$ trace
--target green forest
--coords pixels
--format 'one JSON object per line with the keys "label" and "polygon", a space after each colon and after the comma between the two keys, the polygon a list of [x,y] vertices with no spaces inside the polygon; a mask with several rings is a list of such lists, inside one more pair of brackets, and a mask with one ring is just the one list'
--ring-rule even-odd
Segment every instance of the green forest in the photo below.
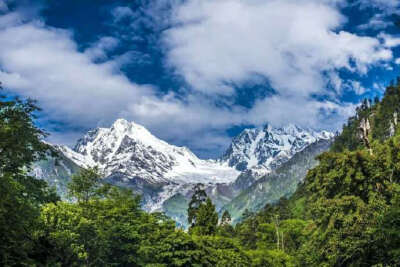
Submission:
{"label": "green forest", "polygon": [[224,212],[220,216],[200,184],[196,188],[188,209],[190,228],[186,231],[178,228],[173,221],[161,213],[147,213],[140,208],[140,198],[128,190],[102,183],[102,174],[97,168],[85,169],[73,176],[68,186],[68,195],[76,201],[62,201],[55,191],[44,182],[28,175],[32,163],[44,157],[50,148],[42,140],[47,134],[34,124],[40,110],[34,101],[4,97],[0,101],[0,266],[7,266],[354,266],[400,266],[400,132],[397,115],[400,110],[400,81],[388,87],[382,99],[366,100],[357,108],[356,116],[350,117],[341,134],[336,137],[331,149],[318,157],[319,165],[308,172],[304,182],[290,198],[283,198],[275,204],[268,204],[258,213],[245,212],[240,222],[232,226],[229,212]]}

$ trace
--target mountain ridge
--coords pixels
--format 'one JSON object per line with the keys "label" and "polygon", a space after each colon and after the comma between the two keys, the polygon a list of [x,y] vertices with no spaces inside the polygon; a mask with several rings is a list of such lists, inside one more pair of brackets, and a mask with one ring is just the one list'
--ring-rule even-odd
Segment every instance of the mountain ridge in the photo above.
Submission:
{"label": "mountain ridge", "polygon": [[[226,205],[243,190],[249,187],[260,178],[269,173],[312,144],[320,140],[327,140],[334,134],[327,132],[319,132],[303,129],[294,125],[278,128],[268,125],[264,128],[245,129],[241,134],[234,138],[230,147],[235,152],[229,155],[225,153],[221,158],[214,160],[205,160],[198,158],[189,148],[175,146],[159,139],[144,127],[134,122],[129,122],[124,119],[118,119],[108,128],[98,128],[88,131],[77,143],[73,149],[66,146],[53,145],[53,148],[61,154],[61,166],[56,165],[54,160],[50,157],[47,162],[41,162],[34,169],[37,174],[48,174],[45,179],[49,180],[49,184],[55,184],[60,193],[65,196],[67,175],[77,169],[98,166],[105,176],[105,182],[123,187],[129,188],[142,196],[142,207],[148,211],[169,211],[172,216],[179,219],[184,218],[185,209],[175,212],[174,207],[182,207],[182,203],[175,203],[183,198],[189,199],[195,184],[200,183],[204,184],[209,195],[219,209]],[[240,169],[230,161],[235,157],[249,164],[249,168]],[[51,178],[58,173],[62,174],[62,177]]]}
{"label": "mountain ridge", "polygon": [[334,134],[327,131],[317,131],[310,129],[304,129],[292,124],[287,125],[283,127],[274,127],[268,124],[263,129],[257,128],[246,129],[233,139],[231,144],[220,159],[222,162],[226,162],[231,166],[241,171],[248,169],[260,170],[266,174],[290,159],[294,155],[302,150],[311,144],[321,140],[328,140],[333,138]]}

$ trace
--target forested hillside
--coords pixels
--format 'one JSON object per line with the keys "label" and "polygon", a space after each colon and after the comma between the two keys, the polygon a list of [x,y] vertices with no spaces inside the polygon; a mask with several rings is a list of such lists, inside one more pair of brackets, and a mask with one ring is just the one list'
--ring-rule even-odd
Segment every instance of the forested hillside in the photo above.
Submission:
{"label": "forested hillside", "polygon": [[44,158],[49,147],[41,141],[46,134],[34,125],[34,119],[39,110],[34,102],[5,98],[0,101],[0,266],[400,266],[400,131],[398,125],[397,111],[400,106],[400,83],[388,87],[383,100],[365,101],[345,126],[342,134],[336,137],[330,151],[318,156],[319,165],[307,173],[305,180],[291,197],[266,206],[258,213],[245,212],[241,221],[233,227],[230,214],[226,211],[219,217],[213,204],[201,184],[197,185],[188,209],[190,229],[186,232],[177,228],[174,221],[159,213],[146,213],[140,209],[140,196],[135,196],[128,190],[103,183],[102,175],[97,168],[83,169],[73,176],[68,185],[68,195],[72,202],[63,202],[47,184],[30,176],[32,163]]}
{"label": "forested hillside", "polygon": [[400,81],[388,87],[382,100],[375,99],[373,104],[370,100],[363,101],[354,117],[349,118],[340,135],[336,137],[330,151],[318,156],[319,165],[308,172],[306,179],[290,199],[282,199],[275,205],[267,205],[259,214],[251,215],[236,227],[236,233],[245,249],[253,250],[256,262],[267,265],[268,260],[265,255],[278,251],[287,257],[286,265],[301,266],[400,266],[400,136],[398,124],[398,111],[400,107]]}

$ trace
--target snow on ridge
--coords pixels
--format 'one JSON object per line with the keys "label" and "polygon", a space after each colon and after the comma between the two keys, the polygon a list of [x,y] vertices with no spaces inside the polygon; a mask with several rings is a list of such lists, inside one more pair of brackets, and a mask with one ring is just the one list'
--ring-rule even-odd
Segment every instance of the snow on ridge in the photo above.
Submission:
{"label": "snow on ridge", "polygon": [[333,134],[326,131],[315,131],[311,129],[304,129],[292,124],[277,128],[268,124],[263,128],[244,129],[241,134],[234,138],[231,145],[222,158],[218,160],[201,160],[187,148],[171,145],[153,135],[143,126],[123,119],[118,119],[108,128],[99,128],[89,131],[84,137],[79,140],[73,150],[67,147],[59,146],[59,150],[81,167],[99,166],[108,175],[117,172],[123,174],[127,177],[140,177],[152,183],[160,182],[191,183],[229,183],[234,181],[241,171],[252,169],[261,173],[267,173],[289,159],[309,145],[319,140],[332,138]]}
{"label": "snow on ridge", "polygon": [[239,170],[251,169],[264,170],[266,173],[270,171],[291,158],[295,154],[301,151],[311,144],[320,140],[327,140],[333,138],[334,134],[327,131],[317,131],[310,129],[304,129],[296,125],[292,124],[277,128],[273,127],[268,123],[263,129],[258,128],[246,129],[233,139],[232,143],[220,160]]}
{"label": "snow on ridge", "polygon": [[171,181],[181,183],[226,183],[233,182],[239,174],[237,170],[224,164],[222,164],[216,161],[200,159],[186,147],[180,147],[171,145],[164,141],[159,139],[153,135],[144,127],[133,122],[129,122],[124,119],[117,119],[110,128],[98,128],[90,131],[82,138],[77,143],[74,150],[64,146],[58,146],[58,149],[66,156],[82,167],[89,167],[98,166],[108,175],[116,172],[123,173],[129,180],[129,177],[140,177],[154,183]]}
{"label": "snow on ridge", "polygon": [[55,148],[78,165],[84,168],[98,166],[107,176],[117,173],[123,176],[123,181],[128,183],[130,179],[139,177],[149,183],[162,184],[162,190],[145,203],[144,209],[151,211],[160,210],[164,201],[178,192],[190,190],[194,184],[199,183],[210,185],[221,183],[233,183],[242,171],[250,169],[260,177],[289,159],[295,154],[317,140],[333,138],[333,134],[325,131],[319,132],[311,130],[306,130],[294,125],[277,128],[268,125],[263,129],[246,129],[240,134],[234,138],[230,147],[222,158],[218,160],[201,160],[188,148],[175,146],[157,138],[143,126],[123,119],[118,119],[108,128],[97,128],[90,131],[78,141],[74,149],[64,146],[55,146]]}

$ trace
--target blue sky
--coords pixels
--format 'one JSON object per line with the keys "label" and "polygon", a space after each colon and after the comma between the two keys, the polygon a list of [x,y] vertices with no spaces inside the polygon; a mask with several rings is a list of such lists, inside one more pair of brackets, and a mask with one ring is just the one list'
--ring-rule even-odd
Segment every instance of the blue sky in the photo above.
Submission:
{"label": "blue sky", "polygon": [[246,127],[261,127],[268,122],[277,126],[293,123],[317,129],[337,130],[353,112],[358,102],[365,97],[381,96],[386,85],[398,76],[400,60],[400,30],[393,23],[400,12],[400,0],[221,0],[93,1],[89,0],[41,1],[0,0],[0,78],[8,94],[36,98],[43,110],[38,123],[50,133],[50,142],[72,145],[87,130],[95,127],[108,126],[116,119],[122,117],[144,125],[157,136],[173,144],[187,146],[201,157],[216,157],[226,149],[232,137]]}

